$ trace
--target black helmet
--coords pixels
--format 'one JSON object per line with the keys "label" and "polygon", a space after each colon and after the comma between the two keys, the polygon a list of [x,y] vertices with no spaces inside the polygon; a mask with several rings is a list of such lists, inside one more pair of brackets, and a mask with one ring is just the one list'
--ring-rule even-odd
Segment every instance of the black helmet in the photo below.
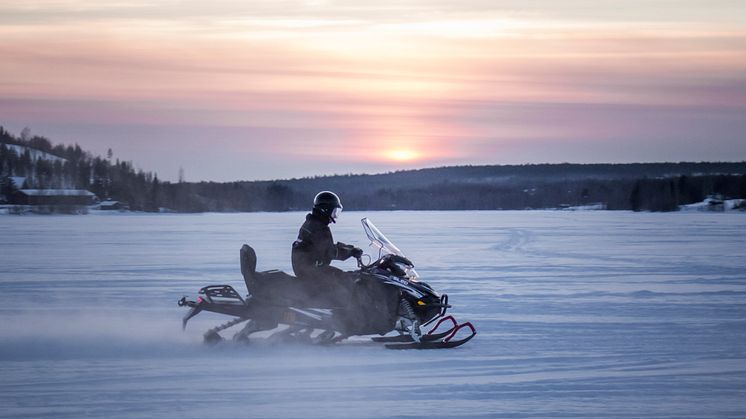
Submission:
{"label": "black helmet", "polygon": [[337,217],[337,209],[341,211],[343,207],[339,198],[336,194],[330,191],[322,191],[317,194],[314,199],[314,209],[318,209],[324,214],[328,216],[334,221]]}

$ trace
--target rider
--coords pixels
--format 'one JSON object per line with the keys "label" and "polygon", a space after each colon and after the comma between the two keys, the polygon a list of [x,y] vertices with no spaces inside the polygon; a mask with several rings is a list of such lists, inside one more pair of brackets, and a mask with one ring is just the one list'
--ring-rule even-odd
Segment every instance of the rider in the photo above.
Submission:
{"label": "rider", "polygon": [[331,260],[345,260],[352,256],[358,258],[362,255],[362,250],[354,246],[338,242],[334,242],[329,224],[335,222],[343,207],[338,196],[330,191],[322,191],[315,196],[312,212],[307,214],[305,222],[301,227],[297,239],[292,246],[292,265],[295,275],[300,278],[342,278],[349,277],[349,273],[330,265]]}
{"label": "rider", "polygon": [[346,272],[330,265],[331,260],[345,260],[352,256],[359,259],[363,252],[360,248],[339,242],[334,242],[329,225],[335,222],[342,209],[340,199],[334,192],[322,191],[315,196],[312,212],[307,216],[292,247],[292,265],[294,273],[305,287],[308,297],[321,306],[344,310],[337,325],[342,334],[354,334],[361,330],[376,330],[376,334],[390,330],[391,316],[397,313],[399,302],[399,292],[396,288],[383,285],[378,282],[364,280],[358,272]]}

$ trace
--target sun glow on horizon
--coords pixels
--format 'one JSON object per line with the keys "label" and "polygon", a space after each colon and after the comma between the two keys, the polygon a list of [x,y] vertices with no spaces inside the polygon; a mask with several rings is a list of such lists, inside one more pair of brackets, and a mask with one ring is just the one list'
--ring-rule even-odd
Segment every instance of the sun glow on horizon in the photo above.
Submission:
{"label": "sun glow on horizon", "polygon": [[407,162],[419,159],[421,156],[421,154],[415,151],[408,149],[391,149],[393,150],[388,150],[385,154],[386,159],[398,162]]}

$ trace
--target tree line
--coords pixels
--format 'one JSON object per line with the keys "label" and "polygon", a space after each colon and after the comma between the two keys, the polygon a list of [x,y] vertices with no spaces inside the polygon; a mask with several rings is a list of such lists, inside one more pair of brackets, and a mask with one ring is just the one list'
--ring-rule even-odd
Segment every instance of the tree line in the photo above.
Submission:
{"label": "tree line", "polygon": [[[22,186],[31,189],[83,189],[91,191],[101,199],[115,199],[127,202],[132,210],[147,211],[158,211],[159,181],[156,174],[134,169],[133,164],[127,161],[113,160],[111,151],[106,158],[94,156],[77,145],[53,145],[50,140],[44,137],[30,135],[29,129],[24,129],[19,137],[14,136],[0,126],[0,194],[8,199]],[[25,177],[24,185],[16,185],[9,179],[13,177]],[[40,151],[47,155],[38,155]]]}
{"label": "tree line", "polygon": [[[706,162],[611,164],[549,164],[458,166],[401,171],[372,175],[340,175],[271,181],[211,182],[161,182],[154,173],[135,170],[132,163],[113,158],[111,150],[106,157],[95,156],[76,145],[54,145],[47,138],[31,135],[26,129],[17,138],[0,127],[0,195],[11,196],[13,192],[10,177],[23,175],[29,188],[69,188],[90,190],[100,198],[126,202],[132,210],[145,211],[212,212],[277,211],[308,210],[315,194],[321,190],[332,190],[341,195],[346,210],[511,210],[552,208],[598,204],[610,210],[671,211],[683,205],[702,201],[705,197],[716,194],[732,198],[746,198],[746,162]],[[35,158],[29,149],[38,150],[57,157],[53,159]],[[20,154],[11,145],[25,147]]]}

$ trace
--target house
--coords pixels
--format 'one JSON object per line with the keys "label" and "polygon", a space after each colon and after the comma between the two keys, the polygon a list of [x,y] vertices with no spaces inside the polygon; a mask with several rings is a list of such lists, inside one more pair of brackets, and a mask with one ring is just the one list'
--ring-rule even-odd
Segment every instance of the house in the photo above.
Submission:
{"label": "house", "polygon": [[126,210],[128,207],[126,203],[119,201],[110,200],[106,200],[99,203],[99,209],[102,210]]}
{"label": "house", "polygon": [[91,192],[86,190],[70,189],[20,189],[12,198],[12,203],[23,205],[90,205],[94,203],[96,196]]}

